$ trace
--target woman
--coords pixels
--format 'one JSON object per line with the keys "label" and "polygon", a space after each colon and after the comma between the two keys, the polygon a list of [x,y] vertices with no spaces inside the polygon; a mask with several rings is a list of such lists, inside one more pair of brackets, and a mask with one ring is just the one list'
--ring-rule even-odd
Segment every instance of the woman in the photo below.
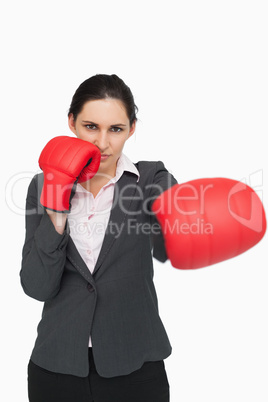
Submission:
{"label": "woman", "polygon": [[[267,228],[263,206],[256,193],[243,183],[223,178],[200,179],[179,185],[161,162],[140,162],[133,164],[122,152],[126,141],[133,135],[136,125],[136,108],[131,91],[116,75],[97,75],[83,82],[74,95],[69,112],[69,127],[77,138],[63,136],[53,138],[42,151],[38,162],[44,173],[35,176],[29,186],[26,207],[26,232],[21,271],[21,282],[26,295],[45,302],[36,340],[28,366],[28,386],[30,402],[135,402],[169,402],[169,385],[163,360],[171,354],[171,346],[158,313],[157,295],[154,288],[152,255],[162,262],[168,258],[174,267],[185,269],[201,268],[233,257],[252,247],[261,240]],[[200,232],[198,226],[201,221],[202,225]]]}
{"label": "woman", "polygon": [[30,402],[115,402],[149,402],[169,402],[169,385],[163,360],[171,354],[171,346],[158,313],[157,297],[153,283],[153,271],[152,254],[161,261],[167,260],[162,234],[151,208],[154,198],[176,184],[176,180],[165,168],[162,162],[140,162],[133,164],[122,152],[127,139],[133,135],[136,125],[136,108],[131,91],[117,75],[96,75],[83,82],[74,94],[68,116],[70,128],[77,138],[59,137],[49,142],[42,152],[39,161],[43,173],[35,176],[29,186],[26,207],[26,236],[20,275],[23,289],[28,296],[45,302],[41,320],[38,327],[38,334],[28,367],[28,389]]}

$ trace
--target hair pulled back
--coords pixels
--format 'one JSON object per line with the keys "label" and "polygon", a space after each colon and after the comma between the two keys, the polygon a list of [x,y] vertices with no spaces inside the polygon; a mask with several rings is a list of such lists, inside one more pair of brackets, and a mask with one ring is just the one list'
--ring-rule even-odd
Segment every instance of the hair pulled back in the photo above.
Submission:
{"label": "hair pulled back", "polygon": [[138,109],[134,102],[134,98],[132,93],[130,89],[124,82],[121,78],[114,74],[110,75],[104,74],[98,74],[89,78],[80,84],[73,96],[71,104],[69,109],[68,116],[72,113],[75,121],[78,115],[82,110],[85,103],[92,100],[99,100],[107,98],[116,99],[121,101],[124,106],[131,125],[137,120],[136,114],[138,111]]}

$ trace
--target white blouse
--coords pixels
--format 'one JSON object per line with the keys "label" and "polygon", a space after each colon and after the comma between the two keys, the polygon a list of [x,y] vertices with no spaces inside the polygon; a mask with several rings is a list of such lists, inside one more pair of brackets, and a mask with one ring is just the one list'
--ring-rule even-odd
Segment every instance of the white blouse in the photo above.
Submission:
{"label": "white blouse", "polygon": [[[92,192],[86,190],[82,185],[78,183],[75,194],[72,199],[71,204],[71,210],[68,216],[68,222],[70,229],[70,235],[77,249],[92,274],[98,258],[104,238],[109,219],[113,201],[115,183],[120,179],[124,171],[128,171],[137,175],[137,182],[139,179],[139,172],[133,163],[122,153],[117,163],[116,174],[106,185],[104,185],[94,199]],[[92,346],[91,337],[89,340],[89,346]]]}

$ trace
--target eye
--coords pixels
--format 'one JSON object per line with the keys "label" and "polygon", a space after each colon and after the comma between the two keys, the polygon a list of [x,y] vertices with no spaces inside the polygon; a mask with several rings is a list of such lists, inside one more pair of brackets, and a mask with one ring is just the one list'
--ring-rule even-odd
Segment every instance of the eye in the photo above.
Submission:
{"label": "eye", "polygon": [[90,130],[96,130],[97,129],[96,125],[90,124],[85,125],[86,128]]}
{"label": "eye", "polygon": [[111,127],[111,131],[112,131],[116,133],[118,133],[122,131],[122,128],[118,127],[114,126],[116,127]]}

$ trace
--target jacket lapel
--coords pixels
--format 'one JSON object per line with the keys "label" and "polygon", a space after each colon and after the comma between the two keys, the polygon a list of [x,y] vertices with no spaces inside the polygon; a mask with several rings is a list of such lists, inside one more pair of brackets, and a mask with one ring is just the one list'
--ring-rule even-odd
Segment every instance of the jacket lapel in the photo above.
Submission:
{"label": "jacket lapel", "polygon": [[91,283],[93,279],[92,275],[83,259],[77,249],[71,237],[69,237],[67,248],[67,256],[70,261],[79,272],[87,281]]}
{"label": "jacket lapel", "polygon": [[114,195],[112,208],[104,239],[101,250],[94,269],[93,275],[99,270],[102,264],[114,243],[118,237],[116,235],[125,221],[128,211],[130,211],[130,206],[134,195],[137,188],[137,176],[129,172],[124,171],[124,173],[115,185]]}

